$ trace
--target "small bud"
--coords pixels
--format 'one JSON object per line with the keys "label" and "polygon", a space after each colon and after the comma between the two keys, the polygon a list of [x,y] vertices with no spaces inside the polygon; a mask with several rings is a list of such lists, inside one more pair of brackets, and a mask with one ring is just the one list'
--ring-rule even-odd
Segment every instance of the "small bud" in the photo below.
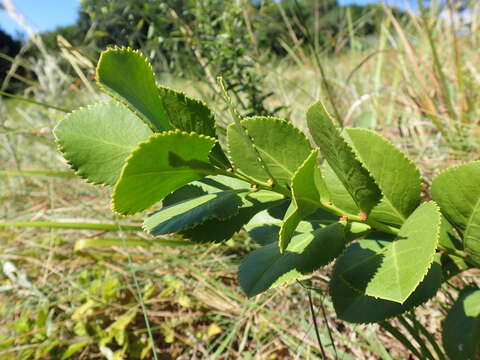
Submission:
{"label": "small bud", "polygon": [[338,220],[339,221],[348,221],[348,216],[343,215],[345,216],[340,216]]}
{"label": "small bud", "polygon": [[272,188],[276,185],[275,184],[273,180],[274,179],[268,179],[267,183],[269,187],[273,187]]}
{"label": "small bud", "polygon": [[334,204],[332,202],[328,201],[324,203],[326,204],[324,205],[331,206]]}
{"label": "small bud", "polygon": [[234,172],[233,168],[229,167],[231,168],[226,169],[227,173],[233,173]]}
{"label": "small bud", "polygon": [[258,184],[251,184],[251,186],[250,187],[255,190],[258,190],[259,188]]}
{"label": "small bud", "polygon": [[360,219],[360,220],[365,221],[367,220],[367,215],[365,213],[361,212],[358,214],[358,215]]}

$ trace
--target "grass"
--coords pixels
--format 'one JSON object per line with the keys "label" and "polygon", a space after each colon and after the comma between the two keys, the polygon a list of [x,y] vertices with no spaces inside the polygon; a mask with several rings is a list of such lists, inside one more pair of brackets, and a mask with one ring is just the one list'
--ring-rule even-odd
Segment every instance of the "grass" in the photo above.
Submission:
{"label": "grass", "polygon": [[[236,269],[242,256],[256,246],[243,232],[225,245],[180,247],[169,237],[156,242],[133,227],[128,231],[120,231],[121,224],[140,225],[141,215],[128,219],[117,219],[110,209],[108,189],[91,186],[73,177],[56,150],[51,131],[63,113],[54,107],[71,109],[93,102],[101,97],[91,80],[93,65],[64,43],[62,55],[72,66],[76,74],[73,78],[60,71],[55,57],[45,55],[31,64],[38,78],[26,93],[26,97],[51,106],[40,106],[17,99],[1,100],[0,105],[1,221],[11,225],[0,230],[0,359],[61,358],[68,351],[78,350],[71,358],[88,359],[127,352],[130,357],[145,355],[148,359],[317,359],[321,353],[310,312],[308,290],[298,284],[273,290],[249,300],[240,291],[236,278]],[[426,27],[422,19],[412,17],[408,27],[389,18],[382,24],[379,38],[372,40],[355,37],[355,48],[332,56],[320,55],[324,79],[313,56],[289,57],[274,60],[258,69],[266,75],[265,87],[276,91],[268,100],[271,107],[285,106],[282,115],[306,131],[304,112],[308,105],[325,94],[325,83],[329,83],[337,109],[345,125],[376,128],[405,151],[417,163],[426,179],[450,164],[478,157],[478,100],[479,72],[476,68],[478,30],[462,36],[441,23]],[[409,353],[402,344],[377,325],[352,326],[337,320],[326,292],[326,282],[330,268],[325,268],[302,285],[320,290],[311,293],[321,342],[328,357],[343,359],[406,359]],[[422,343],[426,336],[421,330],[413,336],[406,329],[421,329],[413,319],[417,319],[440,344],[439,329],[454,288],[445,288],[436,298],[403,319],[392,322],[406,335],[404,340],[418,349],[425,345],[435,354],[435,346]],[[229,123],[229,115],[222,100],[202,83],[165,74],[162,83],[204,98],[215,110],[219,119]],[[58,225],[50,228],[19,227],[34,222]],[[478,281],[478,273],[466,274],[464,281]],[[335,347],[330,341],[331,331]]]}

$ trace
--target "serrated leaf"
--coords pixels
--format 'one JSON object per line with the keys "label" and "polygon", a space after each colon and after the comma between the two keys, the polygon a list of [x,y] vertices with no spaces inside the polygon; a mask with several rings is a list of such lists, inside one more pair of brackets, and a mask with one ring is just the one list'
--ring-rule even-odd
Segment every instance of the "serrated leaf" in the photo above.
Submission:
{"label": "serrated leaf", "polygon": [[159,96],[167,115],[169,122],[175,128],[187,132],[194,132],[216,138],[215,123],[214,115],[205,103],[199,100],[189,97],[184,93],[165,87],[158,87]]}
{"label": "serrated leaf", "polygon": [[172,233],[174,233],[188,229],[209,219],[224,219],[235,215],[242,203],[241,197],[243,193],[247,193],[247,190],[229,190],[216,193],[207,194],[191,199],[185,200],[163,208],[147,217],[144,222],[144,230],[155,236]]}
{"label": "serrated leaf", "polygon": [[[378,322],[396,316],[422,304],[434,296],[441,285],[442,281],[442,268],[440,262],[440,256],[436,256],[434,261],[427,274],[423,280],[415,290],[406,300],[402,305],[397,302],[376,298],[366,295],[358,289],[353,289],[345,279],[344,273],[349,272],[352,265],[370,261],[372,254],[380,253],[384,249],[389,246],[390,242],[386,240],[362,240],[351,245],[344,252],[337,260],[334,267],[329,287],[329,290],[336,313],[339,318],[346,321],[354,323],[367,323]],[[367,277],[374,275],[374,270],[370,274],[366,274]]]}
{"label": "serrated leaf", "polygon": [[170,124],[164,107],[160,99],[156,83],[155,75],[149,62],[140,52],[125,48],[111,48],[101,53],[97,68],[97,79],[99,83],[105,91],[116,99],[125,104],[141,118],[155,131],[163,131],[173,129]]}
{"label": "serrated leaf", "polygon": [[274,242],[278,243],[280,226],[281,226],[282,220],[290,203],[289,199],[284,201],[276,206],[258,213],[246,224],[245,229],[251,238],[261,245],[265,245]]}
{"label": "serrated leaf", "polygon": [[196,184],[196,181],[186,185],[176,190],[165,197],[162,201],[162,209],[169,206],[185,201],[193,199],[197,197],[203,196],[207,194],[201,187]]}
{"label": "serrated leaf", "polygon": [[444,347],[450,359],[455,360],[477,360],[480,356],[480,290],[475,287],[470,287],[463,290],[446,317],[443,327],[443,331],[442,335]]}
{"label": "serrated leaf", "polygon": [[405,222],[400,229],[399,234],[380,251],[371,251],[369,257],[365,256],[362,262],[352,262],[350,267],[343,272],[343,278],[351,286],[366,295],[400,303],[405,302],[425,276],[432,263],[438,242],[440,229],[440,213],[435,203],[428,202],[421,205]]}
{"label": "serrated leaf", "polygon": [[271,243],[251,252],[245,259],[240,266],[238,276],[240,284],[244,292],[250,297],[254,296],[271,288],[288,283],[308,274],[327,264],[341,253],[345,245],[345,230],[343,225],[339,223],[335,223],[311,232],[303,233],[297,235],[292,238],[284,253],[280,253],[279,249],[276,243]]}
{"label": "serrated leaf", "polygon": [[[215,126],[215,120],[214,115],[210,108],[202,101],[188,96],[182,92],[177,91],[169,88],[160,86],[158,89],[160,100],[165,110],[166,115],[170,124],[175,128],[187,132],[194,132],[212,137],[217,138]],[[210,157],[213,164],[224,169],[231,167],[229,161],[219,143],[217,142],[211,152]]]}
{"label": "serrated leaf", "polygon": [[294,232],[301,220],[315,212],[321,205],[322,192],[324,198],[329,199],[328,192],[321,176],[320,171],[317,165],[318,149],[315,149],[296,171],[292,179],[291,185],[292,193],[292,201],[288,209],[281,227],[279,235],[279,241],[280,253],[285,250]]}
{"label": "serrated leaf", "polygon": [[328,190],[330,197],[330,201],[337,207],[343,210],[344,212],[352,214],[357,214],[361,211],[358,206],[350,194],[334,172],[327,162],[324,162],[321,167],[321,173]]}
{"label": "serrated leaf", "polygon": [[368,217],[369,219],[396,227],[400,227],[406,219],[401,215],[398,212],[385,197],[371,210],[371,211]]}
{"label": "serrated leaf", "polygon": [[192,182],[176,190],[164,198],[162,202],[163,207],[169,206],[183,201],[188,200],[208,194],[212,194],[232,190],[250,190],[250,184],[242,180],[235,178],[222,175],[215,175],[213,176],[208,176],[197,181]]}
{"label": "serrated leaf", "polygon": [[250,227],[246,226],[246,230],[251,238],[259,244],[262,245],[266,245],[272,243],[278,244],[279,238],[279,233],[281,224],[281,220],[276,223],[267,223]]}
{"label": "serrated leaf", "polygon": [[[285,218],[286,211],[289,207],[290,201],[286,200],[276,207],[271,208],[255,215],[245,227],[251,237],[262,246],[272,242],[278,243],[280,228],[282,224],[282,218]],[[338,217],[332,214],[319,209],[317,211],[300,222],[295,230],[295,233],[301,233],[310,232],[322,226],[326,226],[338,221]],[[357,229],[357,226],[355,225],[354,233]],[[350,231],[351,227],[348,228]]]}
{"label": "serrated leaf", "polygon": [[462,243],[460,239],[458,239],[457,235],[453,227],[442,214],[441,228],[439,240],[439,249],[446,250],[462,250]]}
{"label": "serrated leaf", "polygon": [[113,102],[104,102],[74,111],[61,120],[54,130],[54,134],[59,147],[65,158],[79,176],[94,184],[113,185],[117,181],[125,160],[138,143],[148,138],[153,133],[143,122],[130,111],[121,105]]}
{"label": "serrated leaf", "polygon": [[382,195],[380,190],[368,172],[357,158],[354,152],[350,146],[341,135],[321,102],[317,102],[310,107],[307,112],[307,123],[311,134],[315,142],[320,148],[321,153],[362,211],[368,215],[372,209],[381,199]]}
{"label": "serrated leaf", "polygon": [[242,180],[232,177],[225,176],[221,175],[216,175],[214,176],[209,176],[202,179],[193,183],[194,184],[202,188],[205,192],[210,193],[214,193],[219,191],[232,190],[250,189],[250,184]]}
{"label": "serrated leaf", "polygon": [[267,190],[260,190],[255,192],[241,193],[242,205],[240,206],[236,215],[225,219],[210,219],[190,229],[180,232],[184,237],[196,242],[220,242],[229,239],[245,225],[249,222],[254,215],[264,210],[277,205],[284,201],[283,195]]}
{"label": "serrated leaf", "polygon": [[[398,149],[386,139],[370,130],[364,129],[345,129],[346,133],[351,141],[356,152],[360,160],[378,185],[390,207],[394,215],[403,221],[417,208],[420,203],[422,186],[420,173],[416,166]],[[380,221],[384,218],[377,215]]]}
{"label": "serrated leaf", "polygon": [[213,169],[209,163],[208,156],[216,141],[206,136],[175,131],[158,134],[154,135],[137,147],[128,159],[121,173],[120,178],[115,186],[112,198],[113,209],[117,212],[125,215],[143,211],[166,196],[173,191],[193,181],[198,180],[212,173]]}
{"label": "serrated leaf", "polygon": [[432,197],[439,205],[444,215],[463,235],[463,243],[464,249],[470,256],[473,261],[480,265],[480,165],[480,161],[476,161],[449,168],[436,176],[433,180],[430,189],[430,193]]}
{"label": "serrated leaf", "polygon": [[[288,187],[296,170],[310,154],[311,148],[307,138],[289,122],[280,119],[268,117],[254,117],[245,119],[241,123],[248,135],[252,140],[256,151],[252,150],[235,123],[230,125],[227,130],[228,153],[234,169],[260,182],[267,183],[272,176],[276,186]],[[262,164],[257,160],[259,155],[268,169],[263,168]]]}

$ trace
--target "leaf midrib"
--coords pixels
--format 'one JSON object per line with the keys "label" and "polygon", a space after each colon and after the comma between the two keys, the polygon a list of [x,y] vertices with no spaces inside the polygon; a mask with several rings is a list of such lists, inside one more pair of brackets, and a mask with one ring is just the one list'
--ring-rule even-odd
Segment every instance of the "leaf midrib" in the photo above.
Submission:
{"label": "leaf midrib", "polygon": [[99,138],[89,136],[85,135],[80,135],[80,137],[82,137],[86,139],[92,140],[96,142],[121,148],[130,149],[128,150],[133,149],[133,146],[128,146],[106,141]]}

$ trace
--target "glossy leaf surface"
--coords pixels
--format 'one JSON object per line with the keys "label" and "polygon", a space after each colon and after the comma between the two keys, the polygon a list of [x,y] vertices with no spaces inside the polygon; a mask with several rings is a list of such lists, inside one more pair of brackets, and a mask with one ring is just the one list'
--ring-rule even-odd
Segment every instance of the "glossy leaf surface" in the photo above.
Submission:
{"label": "glossy leaf surface", "polygon": [[440,230],[440,213],[435,203],[429,202],[423,204],[405,221],[398,234],[393,241],[384,244],[383,248],[378,251],[370,251],[369,256],[365,256],[362,262],[352,262],[350,268],[344,271],[343,276],[344,280],[349,283],[352,288],[362,292],[366,295],[400,303],[404,303],[423,279],[432,263],[438,242]]}
{"label": "glossy leaf surface", "polygon": [[165,110],[169,123],[175,128],[187,132],[194,132],[212,137],[216,137],[215,125],[215,121],[213,113],[204,102],[190,97],[183,93],[166,87],[159,87],[158,92],[160,100]]}
{"label": "glossy leaf surface", "polygon": [[286,214],[280,230],[279,245],[281,253],[285,250],[300,221],[309,215],[315,212],[317,208],[321,205],[321,193],[326,194],[324,197],[328,197],[328,193],[321,177],[320,171],[317,165],[318,149],[312,151],[308,158],[304,162],[297,170],[294,175],[291,183],[292,195],[292,202]]}
{"label": "glossy leaf surface", "polygon": [[372,209],[381,199],[382,195],[380,190],[369,173],[357,158],[354,152],[350,146],[341,135],[321,102],[312,105],[307,112],[307,121],[310,132],[316,144],[320,147],[321,153],[362,211],[368,215]]}
{"label": "glossy leaf surface", "polygon": [[[231,162],[235,169],[259,182],[267,183],[273,177],[274,184],[284,187],[289,186],[294,173],[309,155],[312,149],[306,137],[290,123],[280,119],[267,117],[254,117],[245,119],[241,123],[254,145],[255,151],[253,151],[242,133],[235,124],[230,125],[227,130],[228,151]],[[264,163],[258,160],[259,155]]]}
{"label": "glossy leaf surface", "polygon": [[327,264],[340,254],[345,245],[345,230],[343,224],[336,223],[331,225],[314,230],[310,232],[300,233],[294,236],[287,247],[285,252],[281,253],[276,243],[271,243],[251,252],[240,266],[238,275],[240,284],[245,293],[250,297],[258,294],[266,290],[295,280],[314,271],[320,267]]}
{"label": "glossy leaf surface", "polygon": [[126,159],[139,142],[146,140],[153,133],[138,117],[122,105],[112,102],[105,102],[82,108],[73,112],[62,119],[54,130],[55,136],[60,149],[66,159],[79,176],[94,184],[114,185],[117,180]]}
{"label": "glossy leaf surface", "polygon": [[163,131],[172,129],[167,117],[166,111],[160,99],[156,82],[155,75],[150,64],[147,60],[140,52],[131,50],[126,48],[112,48],[103,52],[99,60],[97,68],[97,80],[104,90],[112,96],[126,105],[148,124],[155,131]]}
{"label": "glossy leaf surface", "polygon": [[241,197],[242,203],[235,216],[223,219],[212,218],[190,229],[180,232],[184,237],[197,242],[220,242],[229,239],[245,225],[258,213],[264,210],[278,205],[285,200],[283,195],[266,190],[261,190],[253,192],[243,193]]}
{"label": "glossy leaf surface", "polygon": [[201,223],[209,219],[224,219],[235,215],[242,203],[240,196],[245,194],[248,190],[229,190],[220,192],[202,195],[165,207],[147,217],[144,222],[144,230],[155,236],[165,234],[173,233],[185,230]]}
{"label": "glossy leaf surface", "polygon": [[[391,212],[403,222],[417,207],[420,203],[422,186],[420,173],[416,166],[398,149],[386,139],[370,130],[364,129],[345,129],[346,133],[351,142],[356,153],[361,161],[369,172],[382,192],[384,199],[390,206],[391,211],[382,210],[387,213]],[[384,218],[377,210],[377,217],[381,222]],[[387,222],[392,222],[387,218]]]}
{"label": "glossy leaf surface", "polygon": [[476,161],[449,168],[436,176],[433,180],[430,189],[431,196],[440,206],[444,215],[463,235],[463,245],[466,252],[470,255],[472,260],[480,265],[480,165],[480,161]]}
{"label": "glossy leaf surface", "polygon": [[123,169],[119,180],[115,186],[113,196],[113,209],[122,214],[132,214],[144,210],[161,200],[171,192],[193,181],[198,180],[212,173],[213,169],[209,163],[209,154],[215,143],[214,139],[204,136],[176,131],[158,134],[151,137],[137,147],[128,159]]}
{"label": "glossy leaf surface", "polygon": [[358,206],[352,197],[343,184],[332,169],[327,162],[324,162],[321,167],[321,173],[327,187],[330,199],[333,204],[347,213],[353,214],[357,214],[361,211]]}
{"label": "glossy leaf surface", "polygon": [[[380,253],[389,246],[390,241],[377,239],[375,240],[362,240],[349,246],[343,254],[337,260],[333,272],[329,290],[337,316],[341,319],[349,322],[358,323],[368,323],[381,321],[393,317],[422,304],[435,295],[441,284],[442,280],[442,273],[439,256],[437,256],[424,279],[411,295],[409,296],[403,304],[393,301],[376,298],[365,294],[365,285],[361,288],[354,289],[345,278],[350,271],[355,267],[360,270],[359,264],[364,262],[371,263],[372,254],[376,254]],[[362,268],[368,272],[365,274],[367,278],[373,276],[376,268],[372,267],[370,269]]]}

